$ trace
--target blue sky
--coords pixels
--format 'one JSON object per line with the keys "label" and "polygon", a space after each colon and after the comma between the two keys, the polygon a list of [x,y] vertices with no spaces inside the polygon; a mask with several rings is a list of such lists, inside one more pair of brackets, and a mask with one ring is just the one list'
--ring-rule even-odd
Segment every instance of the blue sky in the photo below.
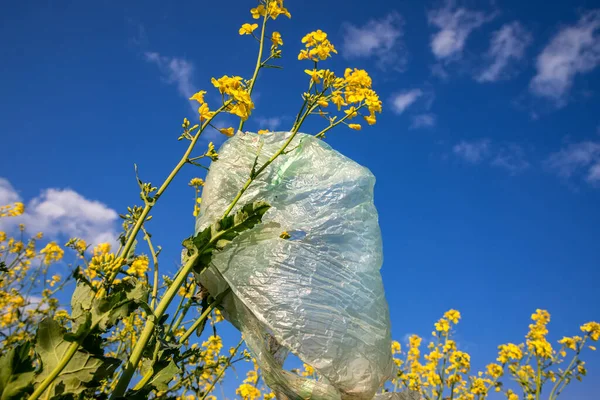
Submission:
{"label": "blue sky", "polygon": [[[246,129],[289,129],[308,78],[302,71],[309,66],[296,60],[302,35],[317,28],[325,30],[340,53],[324,65],[341,73],[346,66],[368,69],[385,106],[377,125],[358,132],[339,128],[326,139],[336,149],[371,169],[377,178],[375,194],[384,241],[385,260],[382,273],[390,305],[394,336],[399,339],[412,332],[427,336],[434,321],[448,308],[458,308],[464,316],[457,333],[459,342],[472,354],[476,368],[494,359],[498,343],[523,340],[532,311],[543,307],[552,313],[551,338],[576,334],[581,323],[600,318],[599,284],[600,186],[600,8],[592,1],[404,2],[286,1],[293,19],[278,19],[273,27],[283,35],[284,70],[261,71],[255,97],[256,109]],[[251,1],[208,2],[98,2],[51,1],[6,3],[0,16],[0,115],[3,151],[0,166],[0,201],[24,200],[29,205],[28,224],[59,238],[72,231],[93,240],[111,236],[118,227],[116,213],[139,201],[132,165],[137,162],[142,178],[159,184],[185,149],[177,139],[182,117],[196,118],[186,96],[200,89],[210,89],[210,77],[226,74],[249,76],[253,70],[256,43],[236,33],[241,23],[250,22]],[[193,231],[192,192],[185,184],[202,171],[189,168],[182,173],[159,203],[151,229],[157,242],[165,248],[161,263],[166,267],[176,266],[181,240]],[[590,378],[567,389],[566,398],[593,399],[600,386],[600,356],[587,354]],[[320,126],[316,119],[303,130],[314,134]],[[224,138],[211,132],[207,139],[221,144]],[[207,97],[209,104],[218,102],[214,89]],[[219,123],[227,127],[234,118],[224,119]]]}

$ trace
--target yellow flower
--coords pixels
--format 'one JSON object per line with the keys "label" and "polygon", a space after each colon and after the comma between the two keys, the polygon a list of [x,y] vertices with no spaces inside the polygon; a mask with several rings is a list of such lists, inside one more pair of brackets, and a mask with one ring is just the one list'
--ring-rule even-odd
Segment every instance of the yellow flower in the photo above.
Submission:
{"label": "yellow flower", "polygon": [[600,323],[596,322],[588,322],[580,327],[581,331],[589,334],[592,341],[597,341],[600,339]]}
{"label": "yellow flower", "polygon": [[573,336],[575,337],[564,337],[560,340],[558,342],[559,344],[563,344],[566,348],[568,348],[572,350],[577,350],[577,344],[581,342],[582,338],[578,336]]}
{"label": "yellow flower", "polygon": [[348,114],[348,119],[351,119],[357,116],[359,114],[354,106],[351,106],[350,108],[344,111],[347,116]]}
{"label": "yellow flower", "polygon": [[315,371],[313,367],[307,364],[303,364],[303,367],[304,371],[302,372],[302,376],[306,376],[306,377],[314,375]]}
{"label": "yellow flower", "polygon": [[57,310],[54,315],[55,318],[69,318],[69,313],[65,310]]}
{"label": "yellow flower", "polygon": [[249,35],[253,33],[253,31],[257,29],[258,28],[258,24],[254,24],[244,23],[239,30],[239,34],[242,35]]}
{"label": "yellow flower", "polygon": [[435,323],[435,327],[436,331],[445,333],[449,331],[450,329],[449,321],[443,318],[437,322]]}
{"label": "yellow flower", "polygon": [[304,72],[311,76],[311,80],[315,82],[316,84],[320,83],[320,78],[322,78],[323,74],[323,70],[315,70],[317,69],[309,70],[308,69],[304,71]]}
{"label": "yellow flower", "polygon": [[511,360],[514,361],[518,361],[522,359],[523,353],[522,348],[512,343],[507,344],[501,345],[497,348],[499,348],[499,354],[497,360],[498,361],[503,364]]}
{"label": "yellow flower", "polygon": [[0,242],[2,242],[6,241],[7,237],[6,232],[0,231]]}
{"label": "yellow flower", "polygon": [[109,253],[111,249],[111,245],[108,243],[99,243],[93,250],[93,256],[98,256],[103,255]]}
{"label": "yellow flower", "polygon": [[502,366],[493,363],[488,365],[487,365],[486,369],[487,369],[488,376],[489,375],[494,378],[498,378],[503,375],[504,372]]}
{"label": "yellow flower", "polygon": [[301,51],[298,57],[299,60],[308,59],[315,61],[324,60],[332,55],[330,53],[337,53],[337,51],[331,42],[327,38],[327,34],[320,30],[311,32],[303,37],[302,41],[305,45],[306,49]]}
{"label": "yellow flower", "polygon": [[198,111],[200,118],[201,121],[212,118],[212,117],[214,114],[215,113],[210,111],[208,106],[206,103],[202,103],[202,104],[198,109]]}
{"label": "yellow flower", "polygon": [[256,400],[261,396],[261,392],[255,387],[253,385],[246,383],[242,383],[236,390],[236,394],[237,394],[244,400]]}
{"label": "yellow flower", "polygon": [[291,237],[291,236],[287,231],[283,231],[280,235],[279,237],[282,239],[290,239]]}
{"label": "yellow flower", "polygon": [[282,37],[280,33],[275,31],[275,32],[272,33],[271,40],[273,44],[273,46],[278,46],[283,45]]}
{"label": "yellow flower", "polygon": [[444,314],[444,318],[448,319],[451,322],[455,324],[457,324],[461,316],[459,311],[451,309]]}
{"label": "yellow flower", "polygon": [[87,249],[87,244],[83,239],[79,239],[75,242],[74,246],[77,250],[78,251],[82,253]]}
{"label": "yellow flower", "polygon": [[0,207],[0,217],[14,217],[22,215],[24,212],[24,204],[20,202],[16,202],[11,205],[1,206]]}
{"label": "yellow flower", "polygon": [[58,261],[62,259],[64,254],[64,250],[59,247],[56,242],[49,242],[45,247],[45,248],[40,251],[40,254],[44,255],[44,263],[47,264]]}
{"label": "yellow flower", "polygon": [[265,8],[262,4],[257,7],[250,10],[251,14],[254,19],[257,19],[266,14]]}
{"label": "yellow flower", "polygon": [[261,129],[263,130],[259,130],[257,133],[260,135],[265,134],[270,132],[270,130],[268,129]]}
{"label": "yellow flower", "polygon": [[328,107],[329,104],[325,99],[321,98],[320,98],[317,100],[317,104],[322,107]]}
{"label": "yellow flower", "polygon": [[228,127],[230,128],[221,128],[220,127],[219,132],[229,137],[233,136],[234,134],[234,128],[232,127]]}
{"label": "yellow flower", "polygon": [[370,114],[369,116],[365,116],[363,117],[368,124],[370,125],[374,125],[376,122],[376,118],[374,114]]}
{"label": "yellow flower", "polygon": [[[198,103],[203,104],[204,102],[204,96],[206,93],[206,91],[198,91],[198,92],[193,95],[193,96],[188,99],[191,100],[196,100]],[[185,120],[186,121],[188,126],[190,122],[186,120],[188,119],[184,119],[184,126],[186,124]]]}
{"label": "yellow flower", "polygon": [[61,278],[61,276],[59,275],[53,275],[49,283],[50,287],[54,287],[56,284],[60,282]]}
{"label": "yellow flower", "polygon": [[357,130],[361,130],[361,125],[359,124],[348,124],[348,126],[350,129]]}
{"label": "yellow flower", "polygon": [[401,351],[401,347],[400,343],[396,341],[392,341],[391,350],[392,350],[392,354],[399,354]]}
{"label": "yellow flower", "polygon": [[129,274],[138,276],[139,277],[143,277],[148,269],[149,267],[149,259],[147,256],[143,255],[138,257],[133,261],[133,262],[127,271]]}
{"label": "yellow flower", "polygon": [[284,15],[288,17],[289,18],[291,18],[291,15],[288,10],[284,7],[283,6],[283,0],[271,0],[268,4],[267,12],[268,12],[270,18],[274,20],[280,15]]}
{"label": "yellow flower", "polygon": [[188,186],[199,188],[198,187],[204,186],[204,182],[203,179],[196,177],[194,178],[192,178],[188,184]]}

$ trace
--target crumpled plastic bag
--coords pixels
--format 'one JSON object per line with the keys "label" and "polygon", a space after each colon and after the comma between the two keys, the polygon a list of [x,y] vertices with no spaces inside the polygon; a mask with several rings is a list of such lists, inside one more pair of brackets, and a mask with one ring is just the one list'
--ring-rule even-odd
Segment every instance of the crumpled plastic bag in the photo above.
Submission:
{"label": "crumpled plastic bag", "polygon": [[[262,370],[265,381],[279,399],[372,399],[393,371],[389,314],[379,269],[382,263],[382,246],[377,212],[373,203],[374,176],[368,170],[334,150],[324,142],[309,135],[299,133],[280,156],[255,180],[241,198],[232,212],[246,204],[260,200],[268,202],[272,206],[263,217],[263,223],[241,234],[220,252],[214,255],[210,265],[198,279],[213,297],[231,287],[221,304],[223,315],[239,329]],[[218,161],[212,163],[204,187],[200,213],[196,222],[197,233],[221,217],[247,179],[258,155],[257,166],[261,167],[284,143],[291,133],[279,132],[262,135],[239,132],[220,147]],[[319,376],[318,380],[298,376],[281,368],[289,350],[314,368]],[[286,240],[279,237],[286,230],[292,237]]]}

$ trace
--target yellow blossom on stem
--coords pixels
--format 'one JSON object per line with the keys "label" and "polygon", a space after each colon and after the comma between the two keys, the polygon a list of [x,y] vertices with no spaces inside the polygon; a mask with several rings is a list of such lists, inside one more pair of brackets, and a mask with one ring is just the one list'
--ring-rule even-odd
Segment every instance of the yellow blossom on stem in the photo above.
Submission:
{"label": "yellow blossom on stem", "polygon": [[280,33],[275,31],[275,32],[272,33],[271,39],[273,46],[278,46],[283,45],[283,42],[282,37]]}
{"label": "yellow blossom on stem", "polygon": [[[196,100],[198,103],[203,104],[204,102],[204,96],[206,93],[206,91],[198,91],[198,92],[193,95],[193,96],[188,99],[191,100]],[[186,119],[184,119],[184,128],[188,125],[189,127],[189,121]],[[187,120],[187,124],[186,123]]]}
{"label": "yellow blossom on stem", "polygon": [[143,255],[136,258],[133,262],[130,267],[127,271],[129,274],[134,275],[139,277],[143,277],[149,267],[149,259],[147,256]]}
{"label": "yellow blossom on stem", "polygon": [[348,126],[350,129],[357,130],[361,130],[361,128],[362,128],[360,124],[348,124]]}
{"label": "yellow blossom on stem", "polygon": [[56,242],[49,242],[45,247],[45,248],[40,251],[40,254],[44,255],[44,263],[47,264],[58,261],[62,259],[65,251],[61,249]]}
{"label": "yellow blossom on stem", "polygon": [[230,137],[234,135],[234,128],[232,127],[228,127],[230,128],[221,128],[220,127],[219,132],[225,135],[226,136]]}
{"label": "yellow blossom on stem", "polygon": [[258,28],[258,24],[254,24],[244,23],[239,30],[239,34],[242,35],[249,35],[253,33],[253,31],[257,29]]}

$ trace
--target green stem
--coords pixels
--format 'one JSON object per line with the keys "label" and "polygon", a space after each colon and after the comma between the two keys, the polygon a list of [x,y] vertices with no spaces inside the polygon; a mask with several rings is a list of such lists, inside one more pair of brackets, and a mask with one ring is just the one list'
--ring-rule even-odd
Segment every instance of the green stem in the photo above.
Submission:
{"label": "green stem", "polygon": [[58,365],[54,368],[51,372],[41,383],[36,389],[30,396],[27,400],[35,400],[39,398],[46,390],[67,365],[72,358],[78,350],[80,344],[78,340],[70,344]]}
{"label": "green stem", "polygon": [[153,288],[151,298],[151,302],[150,307],[153,311],[156,305],[158,290],[159,278],[158,273],[159,275],[158,264],[158,258],[155,250],[151,241],[150,236],[143,226],[141,228],[145,236],[144,237],[146,240],[150,250],[153,260]]}
{"label": "green stem", "polygon": [[[259,50],[256,63],[254,72],[248,90],[248,94],[251,95],[259,72],[262,66],[262,58],[264,46],[264,40],[266,28],[266,23],[268,19],[268,13],[265,13],[262,26],[260,39]],[[238,131],[242,131],[245,121],[241,119],[238,127]]]}
{"label": "green stem", "polygon": [[578,350],[571,361],[569,365],[561,377],[556,383],[553,388],[548,399],[551,400],[555,400],[558,396],[557,390],[562,382],[566,379],[567,375],[571,370],[574,364],[575,364],[579,354],[584,345],[587,338],[587,336],[586,336],[578,348]]}
{"label": "green stem", "polygon": [[295,124],[291,131],[292,134],[290,136],[278,151],[268,160],[246,181],[244,185],[237,194],[229,206],[224,213],[222,218],[224,218],[229,215],[229,214],[250,185],[272,162],[279,156],[284,152],[287,147],[292,141],[296,135],[299,129],[306,118],[315,108],[315,106],[309,108]]}
{"label": "green stem", "polygon": [[536,356],[537,362],[536,384],[536,400],[539,400],[541,392],[541,373],[542,369],[540,364],[540,360],[539,356]]}
{"label": "green stem", "polygon": [[179,344],[184,344],[185,342],[208,316],[216,306],[220,304],[222,300],[225,296],[230,291],[230,287],[217,296],[208,306],[207,308],[194,323],[184,334],[179,340]]}
{"label": "green stem", "polygon": [[177,294],[179,288],[187,278],[199,257],[200,252],[196,252],[193,256],[191,256],[179,272],[171,285],[166,292],[156,308],[154,315],[149,317],[140,337],[136,343],[116,386],[110,398],[113,399],[123,396],[133,376],[142,357],[143,352],[154,332],[156,321],[161,319],[173,299]]}

